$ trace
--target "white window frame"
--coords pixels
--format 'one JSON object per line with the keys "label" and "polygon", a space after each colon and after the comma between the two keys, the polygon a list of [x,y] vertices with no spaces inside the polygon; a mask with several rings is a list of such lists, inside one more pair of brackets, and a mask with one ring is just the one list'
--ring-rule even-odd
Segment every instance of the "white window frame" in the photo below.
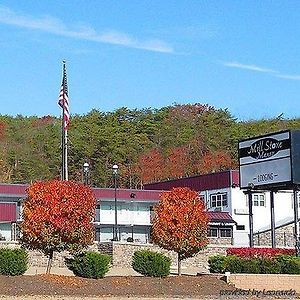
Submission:
{"label": "white window frame", "polygon": [[[220,228],[219,231],[220,231],[219,236],[220,234],[220,238],[232,238],[233,234],[233,232],[232,228]],[[222,232],[226,232],[226,234],[229,230],[230,234],[231,235],[227,236],[228,235],[222,236]]]}
{"label": "white window frame", "polygon": [[[210,208],[219,208],[228,207],[228,196],[227,192],[217,192],[219,193],[210,194],[210,203],[209,201]],[[224,205],[224,203],[225,201],[226,205]],[[212,204],[215,203],[214,205]]]}
{"label": "white window frame", "polygon": [[258,207],[266,207],[266,198],[265,193],[256,193],[252,195],[252,200],[253,206]]}
{"label": "white window frame", "polygon": [[[219,236],[219,229],[215,227],[209,227],[208,230],[208,237],[214,238],[218,238]],[[211,232],[215,232],[217,234],[215,235],[211,235]]]}
{"label": "white window frame", "polygon": [[199,193],[199,198],[202,202],[203,201],[204,204],[206,201],[206,199],[205,194]]}

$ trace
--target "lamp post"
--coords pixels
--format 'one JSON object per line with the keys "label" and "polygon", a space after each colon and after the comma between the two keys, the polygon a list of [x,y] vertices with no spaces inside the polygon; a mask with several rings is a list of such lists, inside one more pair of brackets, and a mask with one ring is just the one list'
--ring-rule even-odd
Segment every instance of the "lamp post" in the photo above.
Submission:
{"label": "lamp post", "polygon": [[83,165],[83,181],[85,185],[88,185],[89,169],[89,165],[86,161]]}
{"label": "lamp post", "polygon": [[114,232],[113,239],[114,241],[118,241],[118,230],[117,213],[117,179],[118,169],[118,165],[114,164],[112,167],[112,171],[114,182],[114,195],[115,213],[115,217]]}

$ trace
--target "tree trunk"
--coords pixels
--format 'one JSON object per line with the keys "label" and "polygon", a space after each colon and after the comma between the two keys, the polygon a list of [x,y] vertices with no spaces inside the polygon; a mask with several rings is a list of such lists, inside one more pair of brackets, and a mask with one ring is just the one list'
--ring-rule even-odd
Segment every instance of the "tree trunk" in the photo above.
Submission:
{"label": "tree trunk", "polygon": [[47,265],[46,274],[50,274],[51,268],[52,267],[53,253],[55,251],[51,250],[50,249],[48,263]]}
{"label": "tree trunk", "polygon": [[178,253],[178,275],[181,276],[181,262],[182,258],[181,260],[181,255],[182,254]]}

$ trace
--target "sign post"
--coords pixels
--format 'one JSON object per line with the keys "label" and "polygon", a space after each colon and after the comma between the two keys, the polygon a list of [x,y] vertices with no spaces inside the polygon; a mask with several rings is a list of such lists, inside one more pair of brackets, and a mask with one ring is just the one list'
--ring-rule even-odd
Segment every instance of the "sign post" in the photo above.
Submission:
{"label": "sign post", "polygon": [[249,227],[250,231],[249,240],[249,245],[251,248],[254,247],[254,241],[253,234],[254,236],[253,223],[253,201],[251,189],[248,193],[248,197],[249,211]]}
{"label": "sign post", "polygon": [[270,191],[270,203],[271,221],[271,242],[272,248],[276,248],[276,244],[275,227],[275,218],[274,201],[274,191]]}
{"label": "sign post", "polygon": [[299,224],[298,206],[298,193],[296,189],[293,191],[294,211],[294,235],[296,243],[295,246],[297,256],[300,256],[300,241]]}
{"label": "sign post", "polygon": [[249,247],[254,247],[254,238],[253,221],[253,199],[252,195],[251,186],[249,186],[249,188],[244,192],[247,197],[248,197],[249,215]]}

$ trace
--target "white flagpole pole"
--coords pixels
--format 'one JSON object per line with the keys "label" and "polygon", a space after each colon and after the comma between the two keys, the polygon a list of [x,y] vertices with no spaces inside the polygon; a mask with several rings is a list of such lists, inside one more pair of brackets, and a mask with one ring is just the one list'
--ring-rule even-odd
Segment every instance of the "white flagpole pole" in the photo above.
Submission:
{"label": "white flagpole pole", "polygon": [[65,180],[68,181],[68,134],[67,130],[64,130],[65,134],[65,143],[64,141],[65,147],[64,153],[65,157],[64,160],[65,164],[64,168],[65,172]]}
{"label": "white flagpole pole", "polygon": [[65,180],[65,136],[64,123],[65,125],[64,116],[64,108],[63,106],[62,115],[62,138],[61,153],[62,157],[61,174],[61,180]]}
{"label": "white flagpole pole", "polygon": [[63,102],[62,109],[63,107],[62,114],[62,167],[61,180],[68,180],[68,137],[66,124],[65,115],[66,111],[65,110],[65,97],[66,89],[65,91],[66,86],[64,85],[68,84],[64,81],[68,80],[66,78],[66,63],[67,62],[63,61],[63,81],[62,85],[63,91]]}

